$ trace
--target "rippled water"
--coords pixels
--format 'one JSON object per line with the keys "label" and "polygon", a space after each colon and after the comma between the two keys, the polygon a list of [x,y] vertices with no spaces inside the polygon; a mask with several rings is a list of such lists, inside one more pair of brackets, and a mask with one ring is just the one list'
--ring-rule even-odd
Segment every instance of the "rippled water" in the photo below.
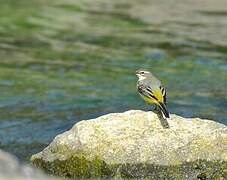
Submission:
{"label": "rippled water", "polygon": [[130,109],[149,109],[136,93],[135,85],[136,81],[135,72],[138,68],[144,67],[150,70],[166,84],[168,92],[168,105],[171,113],[175,113],[187,117],[198,117],[211,119],[227,124],[227,34],[227,0],[184,0],[140,0],[118,0],[112,1],[108,0],[38,0],[0,0],[0,118],[0,148],[15,154],[22,160],[28,160],[31,154],[38,152],[50,142],[54,136],[68,129],[79,120],[93,118],[111,112],[120,112]]}

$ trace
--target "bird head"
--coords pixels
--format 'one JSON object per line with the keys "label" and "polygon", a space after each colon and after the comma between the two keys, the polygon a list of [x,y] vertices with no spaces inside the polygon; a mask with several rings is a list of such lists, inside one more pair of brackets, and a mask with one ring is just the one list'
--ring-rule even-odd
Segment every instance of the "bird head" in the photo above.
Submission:
{"label": "bird head", "polygon": [[145,70],[138,70],[137,69],[136,74],[140,81],[141,80],[142,80],[150,76],[151,74],[149,71]]}

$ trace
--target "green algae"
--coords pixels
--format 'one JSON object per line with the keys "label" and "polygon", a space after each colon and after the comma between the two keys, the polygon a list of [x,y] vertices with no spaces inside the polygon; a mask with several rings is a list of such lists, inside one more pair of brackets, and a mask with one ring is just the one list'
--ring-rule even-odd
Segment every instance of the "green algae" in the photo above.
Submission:
{"label": "green algae", "polygon": [[66,4],[62,3],[64,4],[58,4],[54,6],[57,7],[65,9],[66,11],[81,12],[84,10],[78,5],[77,5],[73,4],[75,5],[70,4]]}
{"label": "green algae", "polygon": [[[104,25],[110,27],[114,28],[113,29],[117,28],[118,29],[123,28],[121,29],[139,28],[143,29],[141,28],[147,27],[148,24],[147,24],[140,19],[135,17],[133,17],[123,12],[119,12],[101,11],[88,10],[87,13],[88,13],[93,16],[88,21],[92,24],[96,23],[95,24],[99,26]],[[107,23],[110,21],[111,21],[111,23]]]}
{"label": "green algae", "polygon": [[41,160],[37,158],[33,158],[32,162],[35,166],[45,171],[50,174],[54,174],[54,175],[72,178],[83,177],[89,178],[92,177],[100,177],[109,176],[113,175],[112,169],[103,161],[100,158],[96,157],[91,161],[87,160],[85,156],[81,154],[81,155],[72,156],[66,160],[61,160],[63,161],[57,160],[52,161],[54,162],[49,162],[45,163]]}
{"label": "green algae", "polygon": [[219,161],[214,161],[198,160],[194,162],[184,163],[179,165],[173,166],[166,166],[147,164],[128,164],[130,163],[122,164],[114,164],[110,165],[106,163],[100,158],[96,156],[93,160],[87,160],[84,155],[79,155],[77,156],[73,156],[66,160],[61,161],[55,160],[52,162],[45,162],[41,159],[37,158],[33,159],[33,164],[38,167],[50,174],[66,177],[74,179],[79,178],[95,178],[115,177],[115,179],[123,178],[124,179],[140,178],[149,179],[188,179],[186,178],[195,179],[223,179],[227,177],[227,162]]}

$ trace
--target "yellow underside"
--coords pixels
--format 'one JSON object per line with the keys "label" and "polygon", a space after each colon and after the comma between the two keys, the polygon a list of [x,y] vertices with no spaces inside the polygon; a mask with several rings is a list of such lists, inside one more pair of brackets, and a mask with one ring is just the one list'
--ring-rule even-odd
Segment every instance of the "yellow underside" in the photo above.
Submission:
{"label": "yellow underside", "polygon": [[143,99],[149,104],[158,104],[158,102],[154,99],[153,99],[143,96]]}
{"label": "yellow underside", "polygon": [[142,96],[145,101],[150,104],[158,104],[159,102],[163,103],[164,99],[162,95],[161,91],[154,91],[153,95],[154,93],[154,95],[158,100],[158,101],[152,98],[149,98],[145,96]]}

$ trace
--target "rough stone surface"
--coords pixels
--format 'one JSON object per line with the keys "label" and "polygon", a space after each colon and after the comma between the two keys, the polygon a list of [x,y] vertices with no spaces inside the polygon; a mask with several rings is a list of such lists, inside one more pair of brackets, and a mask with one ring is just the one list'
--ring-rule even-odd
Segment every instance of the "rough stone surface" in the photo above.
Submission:
{"label": "rough stone surface", "polygon": [[16,158],[8,153],[4,152],[5,151],[0,150],[0,180],[52,180],[57,178],[54,178],[48,177],[39,171],[35,169],[30,166],[26,165],[22,165],[18,162]]}
{"label": "rough stone surface", "polygon": [[50,145],[41,152],[32,156],[31,160],[33,164],[52,174],[68,177],[112,177],[161,179],[227,179],[227,126],[217,123],[213,121],[196,118],[185,118],[172,114],[168,122],[159,118],[154,112],[146,112],[138,110],[132,110],[122,113],[115,113],[102,116],[96,119],[81,121],[74,126],[71,130],[57,136]]}

